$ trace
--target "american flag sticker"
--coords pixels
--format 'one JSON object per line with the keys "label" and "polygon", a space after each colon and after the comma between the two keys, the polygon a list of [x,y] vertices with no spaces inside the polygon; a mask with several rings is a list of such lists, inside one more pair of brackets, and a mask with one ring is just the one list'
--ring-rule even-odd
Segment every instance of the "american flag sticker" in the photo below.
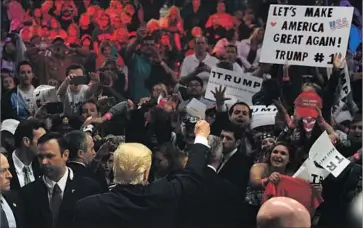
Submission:
{"label": "american flag sticker", "polygon": [[349,24],[347,18],[341,18],[339,19],[338,19],[334,21],[330,21],[329,24],[331,30],[334,31],[338,29],[345,28],[345,27],[349,27]]}

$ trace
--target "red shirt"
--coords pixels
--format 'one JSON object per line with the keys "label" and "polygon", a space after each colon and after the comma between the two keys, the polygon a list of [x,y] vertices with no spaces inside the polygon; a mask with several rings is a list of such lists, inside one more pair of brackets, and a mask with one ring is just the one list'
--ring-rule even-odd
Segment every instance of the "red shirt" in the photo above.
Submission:
{"label": "red shirt", "polygon": [[300,179],[296,179],[285,175],[280,175],[280,180],[278,184],[269,183],[266,187],[263,197],[263,202],[264,202],[273,197],[286,197],[294,199],[300,203],[305,206],[312,216],[317,207],[324,201],[320,194],[317,194],[313,189],[311,184],[305,181]]}

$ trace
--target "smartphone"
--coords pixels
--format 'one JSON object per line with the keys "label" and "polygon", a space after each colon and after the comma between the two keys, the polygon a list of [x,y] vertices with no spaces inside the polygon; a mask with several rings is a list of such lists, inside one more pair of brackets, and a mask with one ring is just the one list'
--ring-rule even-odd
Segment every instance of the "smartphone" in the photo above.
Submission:
{"label": "smartphone", "polygon": [[63,103],[61,102],[50,102],[52,103],[47,103],[46,105],[46,109],[48,114],[56,114],[63,113]]}
{"label": "smartphone", "polygon": [[75,76],[77,77],[73,77],[70,82],[70,84],[77,85],[86,85],[88,84],[88,80],[87,76]]}

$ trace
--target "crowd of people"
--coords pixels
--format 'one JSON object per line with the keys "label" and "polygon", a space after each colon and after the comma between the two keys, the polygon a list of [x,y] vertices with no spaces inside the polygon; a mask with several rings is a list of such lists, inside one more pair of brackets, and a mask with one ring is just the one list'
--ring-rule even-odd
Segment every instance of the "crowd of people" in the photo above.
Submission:
{"label": "crowd of people", "polygon": [[[260,62],[268,7],[249,7],[248,1],[218,0],[101,0],[4,0],[2,4],[1,67],[0,228],[127,227],[316,227],[362,227],[350,206],[362,190],[362,43],[355,45],[351,41],[347,52],[335,55],[331,73],[324,68],[270,64]],[[331,175],[315,181],[297,180],[293,195],[288,192],[292,177],[309,156],[310,148],[324,131],[335,147],[350,163],[338,177]],[[221,86],[212,91],[214,101],[204,97],[212,68],[220,68],[263,80],[261,90],[252,96],[252,103],[243,100],[233,101],[226,94],[226,88]],[[322,104],[316,118],[301,117],[295,109],[294,101],[303,91],[321,96]],[[254,105],[275,106],[277,111],[273,125],[251,127]],[[203,117],[192,115],[186,107],[195,99],[207,107]],[[342,74],[349,74],[351,92],[340,100]],[[353,20],[354,28],[361,29],[362,21]]]}

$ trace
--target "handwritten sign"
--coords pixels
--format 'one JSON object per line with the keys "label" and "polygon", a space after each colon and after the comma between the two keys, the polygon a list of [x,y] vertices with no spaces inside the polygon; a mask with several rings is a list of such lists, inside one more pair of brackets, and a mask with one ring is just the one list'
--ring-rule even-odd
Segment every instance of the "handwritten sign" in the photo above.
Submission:
{"label": "handwritten sign", "polygon": [[277,108],[273,105],[267,107],[263,105],[257,105],[255,106],[251,106],[252,112],[252,117],[250,127],[251,125],[251,129],[254,129],[261,126],[275,125],[275,117],[277,112],[278,112]]}
{"label": "handwritten sign", "polygon": [[337,52],[345,55],[347,48],[354,7],[335,7],[313,6],[275,5],[270,5],[268,19],[262,48],[260,61],[266,63],[285,64],[286,60],[291,65],[298,65],[322,67],[332,66],[334,56]]}
{"label": "handwritten sign", "polygon": [[186,105],[186,110],[188,114],[194,117],[198,117],[198,116],[203,119],[205,119],[205,113],[207,109],[207,106],[203,103],[194,98],[188,103],[187,107]]}
{"label": "handwritten sign", "polygon": [[57,92],[55,87],[54,86],[46,85],[41,85],[36,88],[35,89],[33,93],[33,104],[35,104],[35,110],[38,110],[44,103],[49,102],[58,102],[58,98],[56,92]]}
{"label": "handwritten sign", "polygon": [[297,178],[305,180],[313,184],[321,184],[322,182],[330,173],[326,170],[315,165],[314,161],[308,158],[305,161],[295,174],[292,176],[295,178]]}
{"label": "handwritten sign", "polygon": [[220,68],[214,67],[211,71],[209,78],[208,85],[206,91],[205,98],[215,101],[215,99],[212,93],[217,88],[221,86],[226,88],[225,96],[229,98],[235,99],[239,101],[242,101],[252,106],[252,96],[256,93],[260,91],[262,84],[262,79],[257,77],[246,74],[242,75],[237,72],[227,70]]}
{"label": "handwritten sign", "polygon": [[332,174],[334,177],[338,177],[343,170],[349,165],[350,161],[337,151],[333,144],[332,144],[326,131],[315,141],[309,152],[309,158],[314,161],[319,165]]}

